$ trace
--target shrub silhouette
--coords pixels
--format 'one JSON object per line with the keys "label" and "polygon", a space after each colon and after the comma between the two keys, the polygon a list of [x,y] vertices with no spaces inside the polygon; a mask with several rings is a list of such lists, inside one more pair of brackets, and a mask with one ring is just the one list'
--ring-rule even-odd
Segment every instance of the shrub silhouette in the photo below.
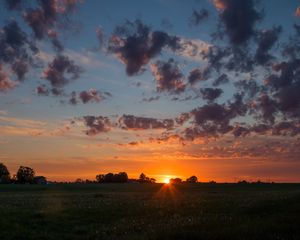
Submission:
{"label": "shrub silhouette", "polygon": [[180,178],[172,178],[168,181],[172,184],[177,184],[182,183],[182,179]]}
{"label": "shrub silhouette", "polygon": [[196,176],[192,176],[188,178],[187,177],[186,182],[190,183],[194,183],[198,182],[198,180]]}

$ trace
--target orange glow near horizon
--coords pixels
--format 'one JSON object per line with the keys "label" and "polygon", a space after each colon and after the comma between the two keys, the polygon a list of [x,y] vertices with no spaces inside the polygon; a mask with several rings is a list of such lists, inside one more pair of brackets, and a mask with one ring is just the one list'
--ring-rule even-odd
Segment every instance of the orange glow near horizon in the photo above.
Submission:
{"label": "orange glow near horizon", "polygon": [[170,182],[170,178],[166,178],[162,181],[166,184],[169,184]]}

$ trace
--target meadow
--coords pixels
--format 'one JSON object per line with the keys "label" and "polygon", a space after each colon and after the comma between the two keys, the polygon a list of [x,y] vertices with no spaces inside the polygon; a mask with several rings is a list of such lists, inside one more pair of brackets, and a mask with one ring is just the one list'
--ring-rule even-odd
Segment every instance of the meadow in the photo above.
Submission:
{"label": "meadow", "polygon": [[19,240],[26,239],[117,239],[124,240],[147,239],[151,240],[166,239],[178,240],[191,239],[300,239],[300,184],[207,184],[203,183],[170,185],[165,184],[147,184],[130,183],[126,184],[79,184],[33,185],[0,185],[0,240],[13,239]]}

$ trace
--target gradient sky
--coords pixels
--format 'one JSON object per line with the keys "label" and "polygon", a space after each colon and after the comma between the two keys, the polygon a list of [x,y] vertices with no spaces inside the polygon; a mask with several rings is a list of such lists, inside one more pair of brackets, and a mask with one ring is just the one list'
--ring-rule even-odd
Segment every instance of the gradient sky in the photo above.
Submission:
{"label": "gradient sky", "polygon": [[132,179],[142,172],[160,181],[167,177],[177,177],[186,178],[194,174],[202,181],[234,182],[243,179],[257,181],[300,182],[300,17],[300,2],[295,0],[282,1],[222,0],[153,0],[149,1],[131,0],[36,0],[0,0],[0,159],[14,174],[20,165],[30,166],[40,175],[44,175],[50,180],[94,179],[96,174],[102,173],[126,171]]}

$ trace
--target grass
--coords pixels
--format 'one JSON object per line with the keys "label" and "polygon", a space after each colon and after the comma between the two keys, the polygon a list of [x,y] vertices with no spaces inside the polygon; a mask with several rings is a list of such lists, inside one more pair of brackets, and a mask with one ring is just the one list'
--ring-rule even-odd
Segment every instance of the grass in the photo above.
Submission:
{"label": "grass", "polygon": [[179,240],[190,239],[300,239],[300,184],[193,184],[187,185],[139,184],[96,184],[80,185],[68,184],[39,186],[35,185],[0,185],[0,240],[13,239],[19,240],[26,239],[113,239],[127,240],[144,239],[154,240],[165,239]]}

